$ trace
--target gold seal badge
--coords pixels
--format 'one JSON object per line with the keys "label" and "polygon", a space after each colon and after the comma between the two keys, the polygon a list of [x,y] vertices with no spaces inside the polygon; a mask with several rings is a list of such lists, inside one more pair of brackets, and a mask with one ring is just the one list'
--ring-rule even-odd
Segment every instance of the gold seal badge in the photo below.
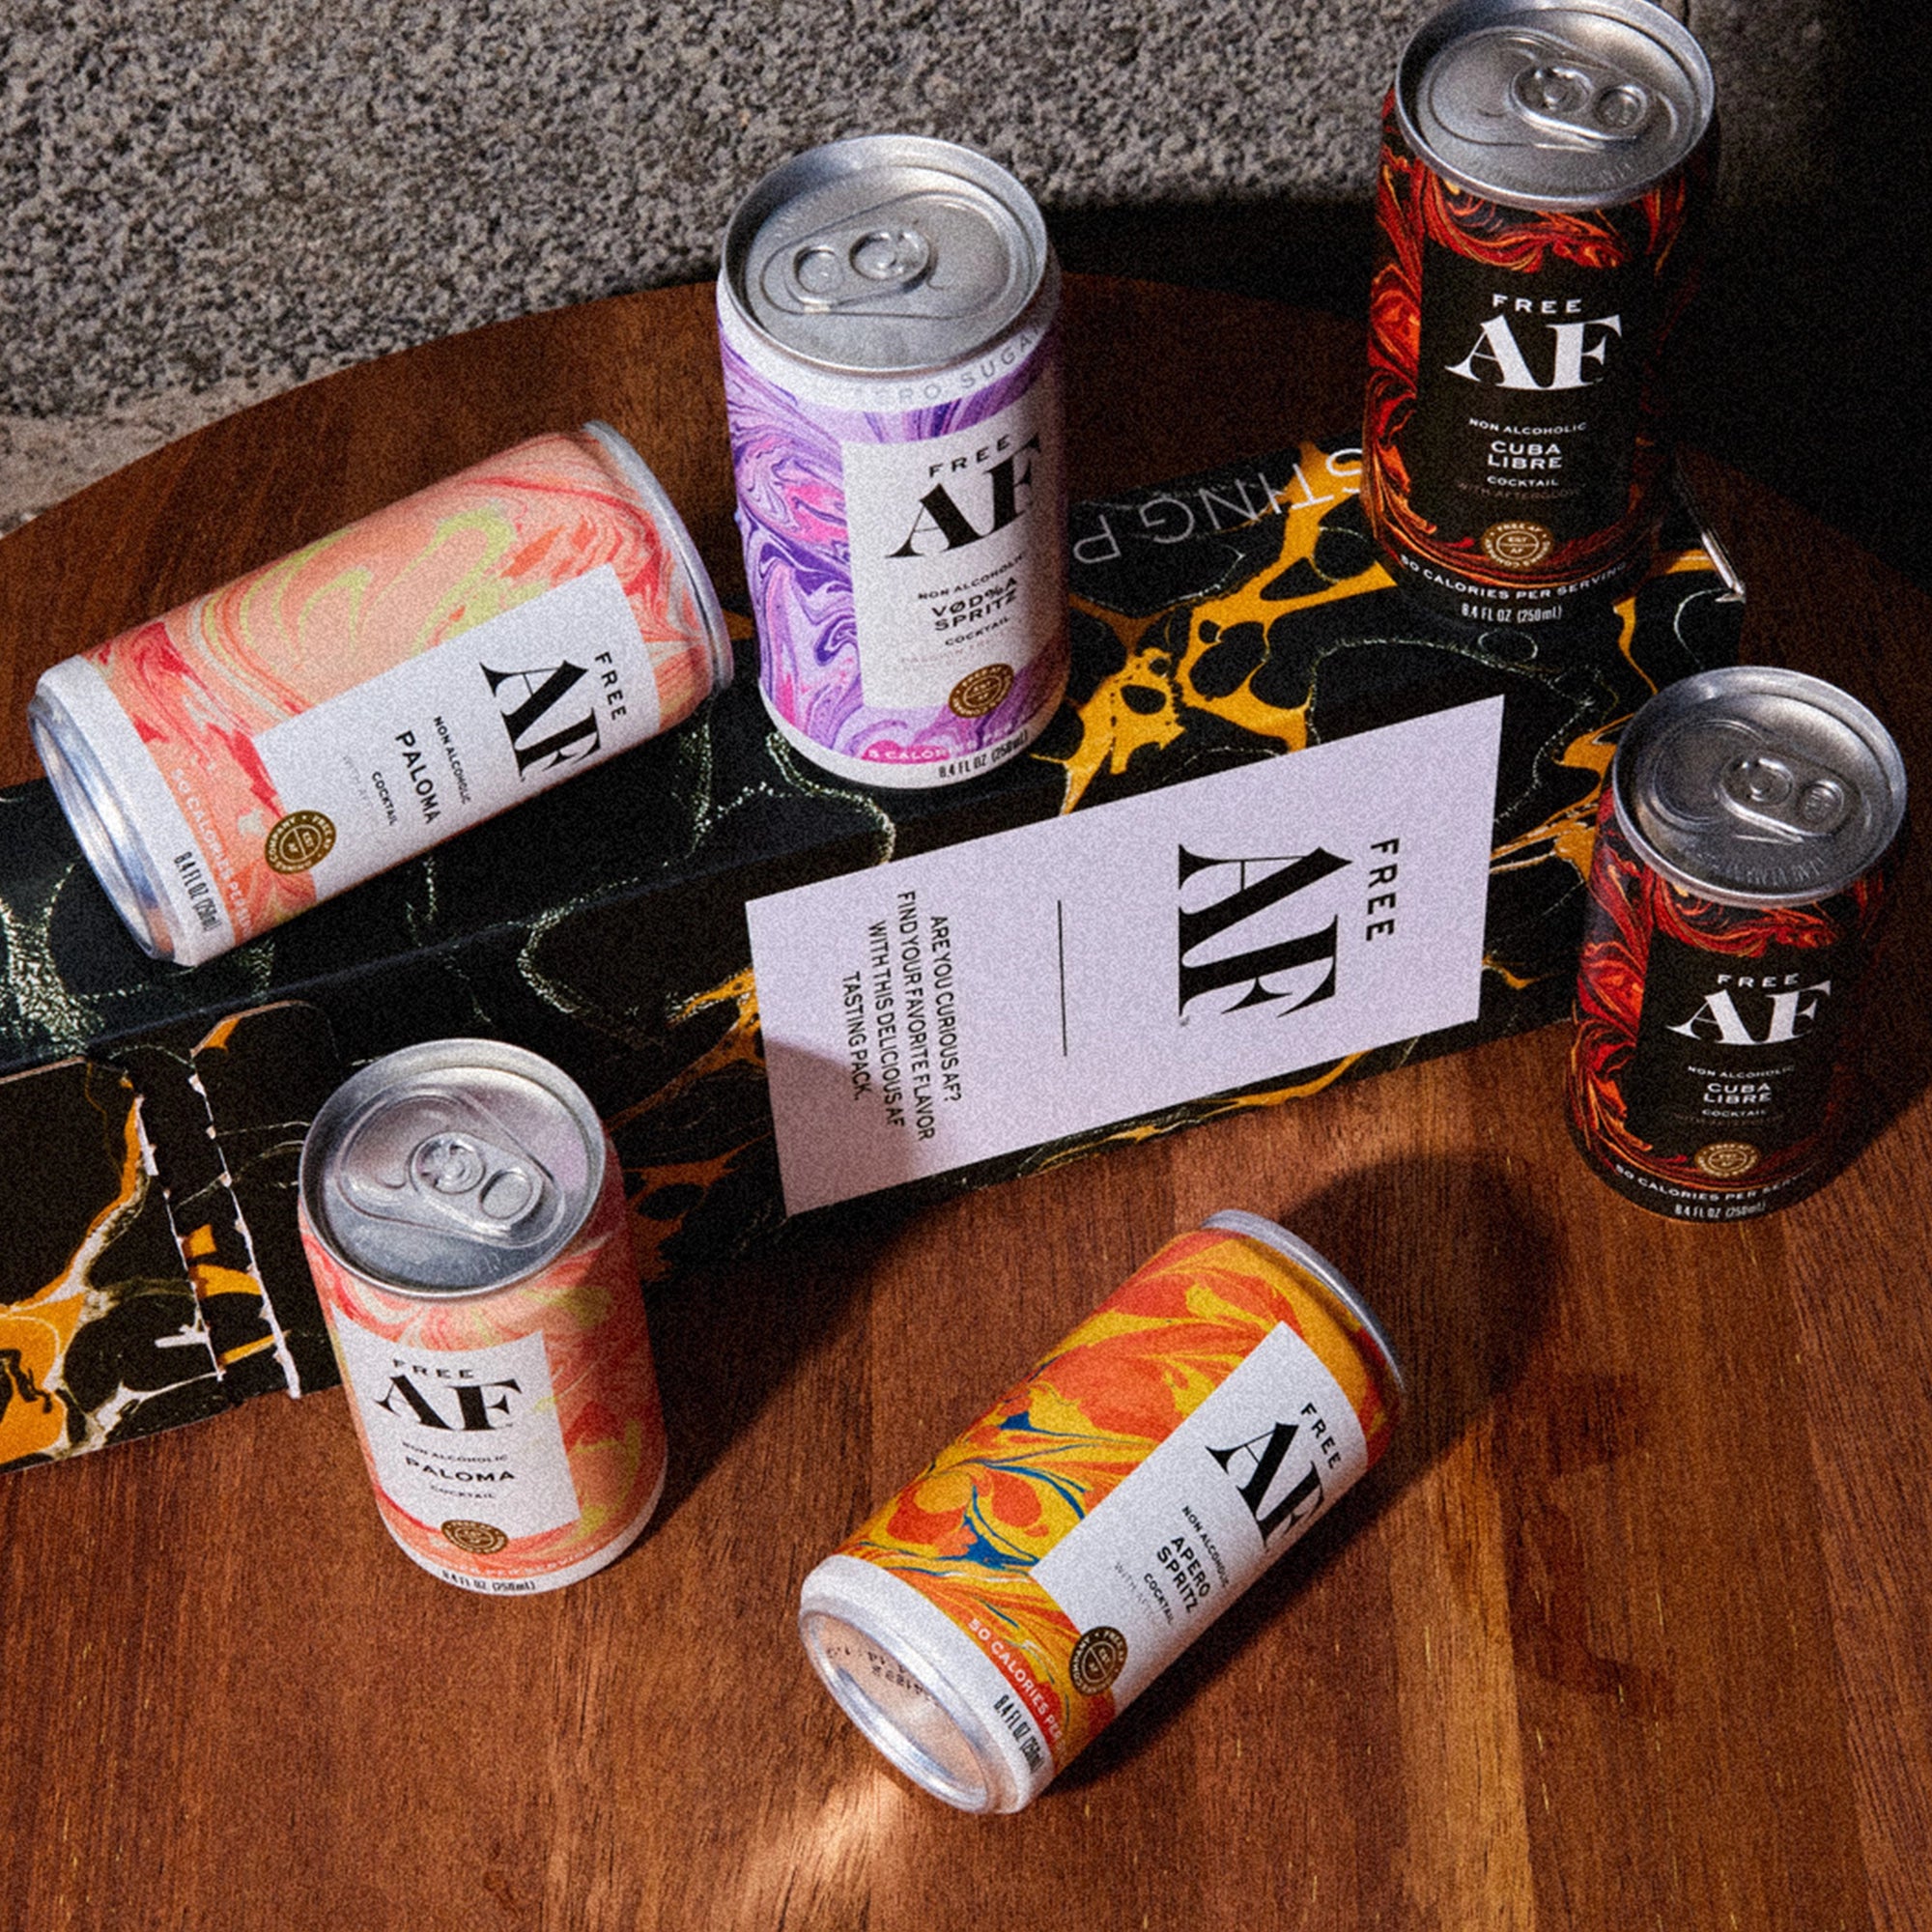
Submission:
{"label": "gold seal badge", "polygon": [[469,1554],[480,1556],[495,1554],[504,1548],[510,1540],[504,1532],[491,1524],[470,1520],[449,1520],[440,1524],[440,1533],[450,1544]]}
{"label": "gold seal badge", "polygon": [[1484,553],[1493,563],[1508,569],[1522,570],[1534,567],[1548,555],[1554,545],[1553,534],[1547,527],[1531,521],[1508,520],[1492,525],[1484,531],[1480,540]]}
{"label": "gold seal badge", "polygon": [[1751,1144],[1732,1142],[1707,1144],[1696,1151],[1693,1157],[1694,1164],[1700,1172],[1715,1179],[1737,1179],[1748,1174],[1758,1165],[1761,1158],[1761,1151]]}
{"label": "gold seal badge", "polygon": [[1107,1690],[1119,1676],[1126,1662],[1128,1646],[1124,1634],[1117,1629],[1106,1626],[1095,1626],[1083,1633],[1077,1640],[1071,1654],[1069,1667],[1074,1688],[1084,1695],[1097,1695]]}
{"label": "gold seal badge", "polygon": [[964,719],[983,717],[997,708],[1009,695],[1016,680],[1011,666],[994,663],[970,673],[955,685],[948,699],[949,708],[957,716]]}
{"label": "gold seal badge", "polygon": [[265,843],[265,856],[270,866],[278,872],[290,874],[307,871],[328,855],[336,841],[336,829],[329,817],[316,810],[298,810],[284,815],[270,830]]}

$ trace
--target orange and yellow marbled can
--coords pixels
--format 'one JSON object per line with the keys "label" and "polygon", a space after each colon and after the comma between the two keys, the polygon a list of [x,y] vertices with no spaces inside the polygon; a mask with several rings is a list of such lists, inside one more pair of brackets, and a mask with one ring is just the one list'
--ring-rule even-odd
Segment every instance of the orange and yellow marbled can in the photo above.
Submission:
{"label": "orange and yellow marbled can", "polygon": [[1342,1275],[1292,1234],[1255,1215],[1227,1211],[1170,1243],[813,1572],[803,1588],[800,1627],[814,1663],[841,1704],[897,1765],[935,1795],[972,1811],[1018,1810],[1382,1454],[1402,1403],[1402,1377],[1384,1336]]}
{"label": "orange and yellow marbled can", "polygon": [[731,672],[728,641],[713,585],[674,506],[631,446],[606,424],[534,438],[56,666],[42,678],[28,713],[36,746],[88,859],[137,941],[155,956],[195,965],[685,718]]}
{"label": "orange and yellow marbled can", "polygon": [[455,1039],[404,1050],[358,1072],[320,1111],[303,1149],[300,1231],[385,1527],[407,1555],[443,1580],[482,1594],[527,1594],[565,1586],[611,1563],[644,1529],[663,1489],[668,1450],[619,1162],[581,1090],[537,1056],[493,1042]]}

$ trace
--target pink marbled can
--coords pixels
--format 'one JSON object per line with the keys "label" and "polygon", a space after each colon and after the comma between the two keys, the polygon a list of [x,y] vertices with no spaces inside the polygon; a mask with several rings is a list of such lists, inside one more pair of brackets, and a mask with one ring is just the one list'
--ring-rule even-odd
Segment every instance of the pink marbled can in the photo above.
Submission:
{"label": "pink marbled can", "polygon": [[658,1503],[668,1464],[666,1436],[618,1157],[580,1088],[536,1055],[492,1041],[457,1039],[405,1049],[356,1073],[318,1112],[302,1152],[298,1213],[301,1236],[384,1526],[406,1555],[442,1580],[479,1594],[517,1595],[558,1589],[608,1566],[640,1535]]}
{"label": "pink marbled can", "polygon": [[729,646],[714,588],[677,512],[630,444],[605,424],[530,440],[56,666],[42,678],[28,714],[37,748],[88,859],[138,942],[153,954],[190,966],[216,955],[318,902],[685,719],[730,671]]}

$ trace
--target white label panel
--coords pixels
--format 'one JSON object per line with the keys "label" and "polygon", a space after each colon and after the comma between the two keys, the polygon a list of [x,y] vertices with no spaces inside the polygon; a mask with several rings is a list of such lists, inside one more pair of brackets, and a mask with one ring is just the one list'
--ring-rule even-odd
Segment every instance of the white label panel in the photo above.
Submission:
{"label": "white label panel", "polygon": [[1280,1323],[1212,1395],[1031,1572],[1083,1634],[1097,1627],[1118,1631],[1126,1640],[1125,1662],[1112,1689],[1122,1708],[1367,1469],[1369,1455],[1358,1418],[1337,1382],[1305,1342]]}
{"label": "white label panel", "polygon": [[334,826],[334,845],[312,870],[324,896],[358,882],[657,732],[658,690],[648,651],[613,567],[608,563],[463,633],[258,735],[253,741],[285,812],[319,811]]}
{"label": "white label panel", "polygon": [[1503,700],[1498,697],[753,901],[747,910],[786,1205],[793,1213],[1476,1018]]}
{"label": "white label panel", "polygon": [[981,423],[929,440],[890,443],[848,442],[841,445],[862,693],[868,709],[931,711],[943,708],[962,677],[992,664],[1022,670],[1041,639],[1059,636],[1065,605],[1060,475],[1061,429],[1058,370],[1048,363],[1020,398]]}
{"label": "white label panel", "polygon": [[348,1383],[362,1422],[380,1488],[406,1513],[433,1528],[451,1519],[485,1521],[515,1540],[575,1523],[581,1512],[557,1415],[542,1333],[478,1350],[459,1352],[411,1350],[352,1323],[337,1311],[330,1320]]}

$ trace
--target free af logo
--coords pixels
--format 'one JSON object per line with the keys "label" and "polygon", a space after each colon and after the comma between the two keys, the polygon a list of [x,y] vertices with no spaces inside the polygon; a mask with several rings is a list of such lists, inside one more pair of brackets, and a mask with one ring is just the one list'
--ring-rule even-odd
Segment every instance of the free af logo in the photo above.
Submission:
{"label": "free af logo", "polygon": [[918,511],[902,543],[889,554],[895,559],[944,554],[978,543],[1015,523],[1031,506],[1033,492],[1033,459],[1040,452],[1040,436],[1037,432],[1015,446],[1016,431],[995,436],[985,446],[926,466],[930,486],[919,499]]}
{"label": "free af logo", "polygon": [[1264,1548],[1279,1531],[1290,1531],[1290,1541],[1320,1511],[1325,1498],[1320,1463],[1309,1448],[1321,1446],[1320,1435],[1296,1448],[1305,1426],[1299,1421],[1276,1422],[1267,1432],[1222,1448],[1208,1447],[1207,1453],[1232,1480],[1252,1516]]}
{"label": "free af logo", "polygon": [[1493,314],[1480,324],[1474,344],[1461,361],[1447,365],[1448,371],[1473,383],[1514,390],[1560,391],[1591,386],[1603,379],[1610,347],[1624,332],[1620,314],[1583,316],[1584,302],[1578,298],[1537,299],[1497,295],[1492,298]]}
{"label": "free af logo", "polygon": [[1182,846],[1179,849],[1178,991],[1180,1021],[1264,1007],[1277,1013],[1290,1013],[1332,997],[1337,987],[1337,941],[1340,908],[1333,895],[1321,892],[1323,882],[1348,869],[1351,862],[1320,847],[1299,856],[1207,857]]}
{"label": "free af logo", "polygon": [[452,1387],[421,1386],[403,1366],[390,1377],[389,1387],[373,1404],[398,1420],[437,1431],[467,1433],[489,1432],[513,1426],[514,1416],[511,1396],[521,1394],[520,1383],[512,1378],[487,1382],[459,1381]]}
{"label": "free af logo", "polygon": [[1688,1020],[1671,1025],[1668,1030],[1695,1041],[1731,1046],[1766,1046],[1791,1042],[1810,1032],[1819,1021],[1822,1004],[1833,992],[1830,979],[1804,984],[1801,973],[1742,975],[1719,974],[1718,982]]}
{"label": "free af logo", "polygon": [[593,756],[601,745],[593,687],[579,690],[588,675],[587,668],[563,661],[555,665],[505,671],[479,665],[506,728],[522,781],[533,771],[548,773]]}

